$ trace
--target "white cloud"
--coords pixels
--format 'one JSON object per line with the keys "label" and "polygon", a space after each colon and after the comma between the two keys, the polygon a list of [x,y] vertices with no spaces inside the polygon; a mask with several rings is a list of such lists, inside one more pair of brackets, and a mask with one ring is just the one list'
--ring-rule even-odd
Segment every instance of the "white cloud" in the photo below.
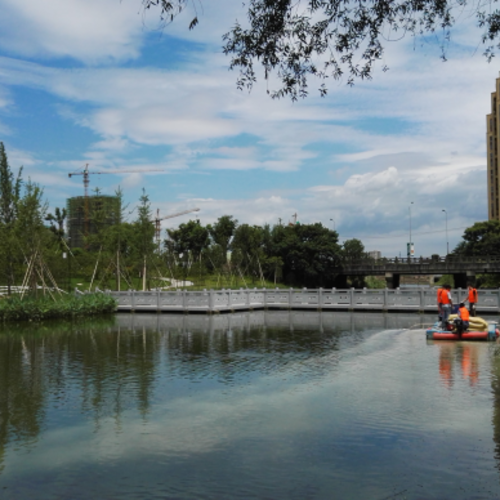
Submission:
{"label": "white cloud", "polygon": [[[374,233],[392,236],[393,247],[406,239],[408,201],[415,201],[415,231],[433,231],[443,226],[442,208],[448,209],[450,227],[461,227],[486,216],[485,189],[485,118],[498,69],[479,56],[471,57],[464,51],[443,64],[430,46],[412,51],[412,39],[388,46],[384,61],[392,70],[374,73],[374,81],[358,83],[353,89],[334,82],[326,100],[314,96],[297,103],[270,100],[261,81],[250,95],[235,90],[236,74],[227,72],[228,59],[211,50],[239,11],[238,1],[206,6],[199,26],[191,33],[185,29],[190,12],[165,29],[167,34],[210,44],[189,52],[189,58],[173,66],[154,66],[127,68],[104,64],[111,59],[136,58],[150,33],[141,26],[138,3],[69,0],[65,7],[56,0],[45,0],[36,5],[0,0],[6,14],[0,24],[27,26],[25,36],[12,36],[9,49],[15,53],[75,57],[87,63],[100,62],[101,68],[66,69],[0,57],[0,78],[7,89],[26,88],[46,92],[59,102],[57,110],[70,127],[73,123],[92,132],[98,138],[87,146],[87,152],[50,165],[68,172],[82,166],[82,159],[99,165],[101,169],[165,168],[179,173],[177,189],[170,181],[150,183],[171,188],[167,199],[182,199],[182,203],[202,203],[202,219],[207,223],[228,212],[242,221],[257,224],[290,217],[296,210],[303,222],[335,220],[337,228],[350,235],[371,237]],[[229,170],[232,176],[281,172],[283,181],[275,180],[241,196],[238,181],[225,189],[226,196],[213,194]],[[151,178],[135,173],[122,182],[130,188],[151,182]],[[206,176],[202,194],[191,182],[194,174]],[[432,253],[434,236],[427,237],[422,248]],[[154,203],[175,210],[175,203],[166,204],[158,194]],[[396,251],[389,242],[383,249],[391,256]],[[462,41],[472,37],[463,30],[457,33]],[[0,92],[0,110],[7,105]],[[110,22],[108,32],[102,27]]]}
{"label": "white cloud", "polygon": [[89,63],[101,62],[108,59],[124,59],[138,57],[141,33],[141,21],[138,12],[140,5],[132,1],[104,0],[28,0],[21,2],[13,0],[0,0],[1,15],[0,20],[0,30],[2,34],[0,41],[0,47],[9,52],[25,56],[60,57],[71,57]]}

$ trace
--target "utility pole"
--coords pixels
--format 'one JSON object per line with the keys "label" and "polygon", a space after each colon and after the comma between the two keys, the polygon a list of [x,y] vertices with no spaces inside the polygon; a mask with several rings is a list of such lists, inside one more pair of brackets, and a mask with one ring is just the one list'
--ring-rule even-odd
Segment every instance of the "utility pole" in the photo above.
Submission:
{"label": "utility pole", "polygon": [[412,221],[411,206],[414,202],[412,201],[409,206],[409,242],[407,252],[408,259],[412,257],[413,250],[412,235]]}
{"label": "utility pole", "polygon": [[446,217],[445,221],[446,239],[447,251],[447,255],[449,255],[449,247],[448,228],[448,218],[446,209],[442,209],[442,212],[444,212]]}

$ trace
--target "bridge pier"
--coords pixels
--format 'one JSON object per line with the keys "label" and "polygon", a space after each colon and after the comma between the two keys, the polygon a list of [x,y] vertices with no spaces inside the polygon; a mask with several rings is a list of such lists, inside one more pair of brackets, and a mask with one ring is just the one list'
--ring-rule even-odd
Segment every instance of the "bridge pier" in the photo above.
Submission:
{"label": "bridge pier", "polygon": [[461,288],[465,289],[469,286],[474,286],[476,279],[475,272],[471,271],[468,271],[464,273],[457,273],[453,274],[454,280],[454,288]]}
{"label": "bridge pier", "polygon": [[340,274],[335,277],[334,282],[335,287],[341,289],[347,288],[347,275],[343,274]]}
{"label": "bridge pier", "polygon": [[399,287],[400,285],[400,275],[401,274],[385,272],[386,287],[389,289],[395,289]]}

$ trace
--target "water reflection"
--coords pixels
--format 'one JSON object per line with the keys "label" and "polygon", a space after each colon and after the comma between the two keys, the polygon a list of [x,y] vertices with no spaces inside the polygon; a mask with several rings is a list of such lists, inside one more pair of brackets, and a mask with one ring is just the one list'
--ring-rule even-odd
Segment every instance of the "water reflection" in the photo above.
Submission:
{"label": "water reflection", "polygon": [[493,438],[495,445],[495,455],[497,462],[497,467],[500,471],[500,346],[498,344],[492,350],[493,355],[492,372],[492,378],[491,383],[494,400],[493,401],[493,413],[492,417],[493,429]]}
{"label": "water reflection", "polygon": [[442,382],[445,387],[450,388],[453,386],[454,377],[456,376],[457,366],[460,371],[463,379],[468,381],[470,387],[477,386],[479,379],[479,353],[482,348],[477,343],[467,342],[433,341],[433,344],[439,347],[439,371]]}
{"label": "water reflection", "polygon": [[[500,494],[498,478],[482,478],[500,457],[499,445],[491,450],[491,418],[495,442],[499,444],[500,370],[492,361],[486,343],[427,343],[422,330],[403,330],[432,323],[435,316],[263,311],[228,315],[120,315],[102,323],[54,324],[41,330],[17,328],[0,333],[0,490],[7,499],[38,498],[284,498],[472,498],[487,498],[486,487]],[[461,468],[475,474],[469,485],[461,485],[451,464],[458,454]]]}

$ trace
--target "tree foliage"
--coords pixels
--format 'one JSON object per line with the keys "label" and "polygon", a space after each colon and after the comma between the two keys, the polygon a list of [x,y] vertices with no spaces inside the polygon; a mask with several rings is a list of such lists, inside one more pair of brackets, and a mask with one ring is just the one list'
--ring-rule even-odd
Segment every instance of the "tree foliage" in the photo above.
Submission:
{"label": "tree foliage", "polygon": [[19,284],[20,277],[26,277],[26,269],[31,268],[31,284],[35,288],[37,277],[43,280],[44,262],[52,257],[52,251],[58,246],[56,234],[48,229],[44,223],[46,219],[47,205],[43,198],[43,189],[29,179],[25,184],[22,180],[22,166],[15,177],[10,167],[4,145],[0,141],[0,277],[2,285],[7,285],[9,295],[13,284]]}
{"label": "tree foliage", "polygon": [[39,252],[47,246],[47,239],[51,236],[44,223],[47,210],[47,204],[43,199],[43,189],[29,179],[25,186],[23,197],[19,199],[17,208],[18,216],[15,223],[15,229],[17,245],[26,258],[35,252]]}
{"label": "tree foliage", "polygon": [[65,231],[64,227],[67,216],[67,212],[66,208],[61,209],[57,206],[54,211],[54,214],[48,213],[44,219],[50,223],[50,229],[56,237],[62,250],[66,248],[64,241],[65,235]]}
{"label": "tree foliage", "polygon": [[[34,291],[42,283],[51,287],[66,280],[68,289],[72,288],[71,275],[76,279],[74,284],[97,288],[120,288],[122,280],[125,288],[136,288],[142,284],[143,290],[165,285],[170,280],[189,279],[203,280],[207,273],[216,275],[218,280],[233,286],[233,278],[237,276],[244,286],[259,284],[264,285],[266,280],[297,286],[332,286],[342,260],[349,257],[355,258],[365,250],[360,240],[348,240],[342,248],[338,243],[338,234],[318,223],[268,226],[241,224],[230,215],[222,215],[215,223],[204,226],[199,220],[191,220],[167,231],[168,238],[160,248],[155,241],[155,229],[149,198],[143,189],[134,222],[122,222],[123,214],[111,213],[112,224],[105,223],[110,213],[97,205],[91,211],[92,231],[84,248],[68,247],[64,225],[66,212],[57,208],[48,216],[42,188],[29,180],[23,184],[20,173],[15,177],[10,168],[3,144],[0,145],[0,285],[29,283]],[[119,210],[120,203],[112,210]]]}
{"label": "tree foliage", "polygon": [[[498,38],[500,30],[500,10],[494,8],[498,1],[473,2],[469,0],[306,0],[299,2],[288,0],[250,0],[246,4],[247,20],[245,24],[236,21],[232,29],[224,35],[224,52],[231,57],[230,67],[239,70],[238,87],[251,89],[256,80],[256,65],[262,66],[266,80],[276,74],[278,87],[270,92],[273,97],[289,96],[294,99],[308,95],[308,80],[312,75],[322,82],[318,90],[322,96],[327,92],[325,82],[328,78],[339,79],[345,77],[348,84],[352,85],[355,81],[371,78],[373,65],[383,57],[386,45],[407,36],[441,33],[441,57],[446,59],[446,48],[455,19],[459,16],[475,17],[477,24],[482,31],[482,41],[485,47],[485,55],[490,61],[499,45]],[[195,12],[189,26],[191,30],[198,22],[198,15],[194,4],[184,0],[143,0],[144,8],[159,7],[162,21],[170,22],[190,4],[194,6]]]}
{"label": "tree foliage", "polygon": [[249,271],[257,275],[261,274],[261,262],[264,258],[263,250],[264,238],[263,228],[259,226],[246,224],[243,224],[237,227],[232,244],[232,261],[245,271]]}
{"label": "tree foliage", "polygon": [[274,226],[272,242],[273,254],[281,259],[283,263],[283,273],[286,283],[305,286],[330,286],[335,277],[335,269],[341,261],[341,249],[338,243],[338,236],[336,232],[330,230],[319,223],[313,224],[300,224],[285,226]]}
{"label": "tree foliage", "polygon": [[5,149],[4,144],[0,141],[0,223],[11,227],[17,215],[18,202],[20,197],[22,182],[22,166],[18,171],[17,177],[15,178],[8,162],[8,158]]}
{"label": "tree foliage", "polygon": [[220,217],[213,225],[208,225],[207,228],[214,243],[220,246],[224,263],[227,264],[227,253],[230,248],[230,244],[238,224],[238,221],[228,214]]}
{"label": "tree foliage", "polygon": [[9,295],[15,280],[15,258],[18,253],[16,248],[15,233],[15,224],[17,216],[22,182],[21,176],[22,170],[22,166],[19,170],[16,179],[9,165],[7,154],[5,150],[4,144],[0,141],[0,267],[2,276],[8,287]]}
{"label": "tree foliage", "polygon": [[500,255],[500,221],[493,220],[478,222],[464,231],[463,241],[458,244],[453,253],[468,256],[496,256]]}
{"label": "tree foliage", "polygon": [[365,249],[363,243],[359,239],[353,238],[354,239],[349,239],[344,242],[342,250],[343,258],[348,261],[354,262],[362,259],[366,257]]}
{"label": "tree foliage", "polygon": [[155,245],[153,239],[155,233],[155,229],[152,220],[151,204],[148,196],[144,189],[143,191],[138,208],[138,215],[133,225],[135,238],[134,239],[133,245],[137,253],[141,258],[145,258],[151,254],[155,249]]}

